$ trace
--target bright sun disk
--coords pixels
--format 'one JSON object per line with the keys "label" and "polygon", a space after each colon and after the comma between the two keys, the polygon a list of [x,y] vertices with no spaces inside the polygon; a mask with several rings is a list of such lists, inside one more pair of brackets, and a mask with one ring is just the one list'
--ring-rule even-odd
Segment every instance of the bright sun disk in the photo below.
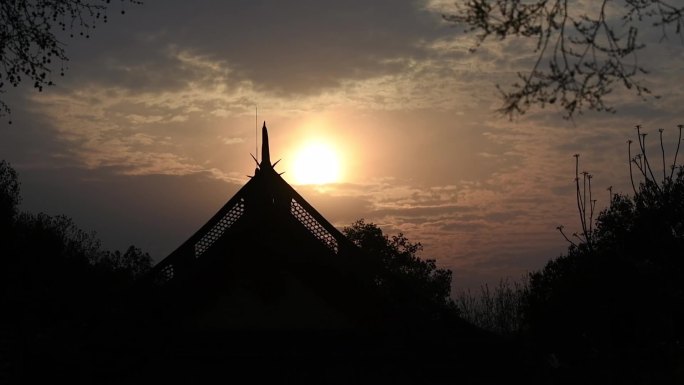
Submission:
{"label": "bright sun disk", "polygon": [[340,165],[339,158],[336,151],[330,146],[324,143],[310,143],[299,150],[295,157],[293,167],[293,174],[296,184],[325,184],[338,182],[340,179]]}

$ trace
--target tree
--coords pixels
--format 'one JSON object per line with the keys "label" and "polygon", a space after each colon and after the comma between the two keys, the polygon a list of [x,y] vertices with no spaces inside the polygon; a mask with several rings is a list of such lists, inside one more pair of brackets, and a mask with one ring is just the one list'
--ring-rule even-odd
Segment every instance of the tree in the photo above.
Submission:
{"label": "tree", "polygon": [[48,378],[69,381],[83,374],[83,368],[93,352],[87,345],[108,338],[113,333],[130,332],[133,327],[116,325],[117,321],[126,317],[130,310],[126,306],[135,280],[151,268],[151,257],[132,245],[125,253],[104,251],[94,233],[82,231],[69,217],[18,212],[17,205],[20,200],[19,181],[16,173],[6,161],[0,161],[0,237],[0,307],[4,311],[0,322],[4,348],[10,353],[3,356],[2,377],[12,383],[42,383]]}
{"label": "tree", "polygon": [[[485,329],[520,338],[542,352],[553,369],[547,383],[626,383],[630,384],[681,383],[684,379],[676,368],[682,356],[681,341],[684,336],[684,205],[684,167],[677,163],[678,146],[671,164],[667,166],[661,131],[661,160],[649,159],[646,153],[646,135],[637,126],[638,150],[636,156],[632,152],[633,142],[628,140],[628,150],[634,195],[614,194],[610,188],[610,206],[600,212],[595,211],[596,200],[591,191],[591,173],[579,172],[579,155],[575,155],[576,168],[575,179],[576,198],[581,229],[569,237],[561,225],[558,229],[570,244],[567,253],[549,261],[543,268],[512,284],[505,280],[491,291],[485,284],[479,297],[468,292],[457,295],[457,305],[463,318]],[[662,171],[651,166],[661,164]],[[679,143],[683,127],[679,126]]]}
{"label": "tree", "polygon": [[[60,31],[71,36],[78,35],[89,38],[91,30],[95,29],[98,21],[107,22],[107,10],[111,0],[4,0],[0,4],[0,94],[4,93],[9,85],[15,87],[26,81],[33,82],[33,87],[41,91],[46,86],[53,85],[52,72],[55,64],[59,63],[60,75],[64,76],[68,59],[65,49],[65,45],[56,34]],[[10,107],[0,99],[0,117],[10,113]],[[119,0],[123,3],[142,4],[138,0]]]}
{"label": "tree", "polygon": [[615,112],[615,108],[606,103],[605,97],[620,85],[644,99],[652,91],[644,86],[638,76],[647,73],[647,69],[638,63],[637,54],[645,46],[639,33],[640,24],[645,21],[650,23],[651,27],[661,29],[662,38],[667,37],[668,29],[680,36],[684,15],[684,5],[673,5],[669,0],[619,0],[615,3],[608,0],[596,1],[592,13],[583,9],[582,4],[565,0],[468,0],[458,3],[455,13],[442,15],[446,21],[465,26],[467,32],[477,32],[477,42],[472,52],[488,39],[495,38],[501,40],[511,37],[520,37],[534,40],[536,44],[534,51],[537,57],[531,69],[525,73],[517,73],[518,79],[509,90],[497,85],[504,103],[499,111],[510,117],[523,114],[533,106],[544,107],[549,104],[558,103],[565,111],[565,119],[586,109],[600,111]]}
{"label": "tree", "polygon": [[630,167],[640,171],[641,182],[634,185],[634,196],[615,194],[611,196],[611,204],[593,219],[594,205],[589,184],[584,194],[584,182],[592,180],[585,174],[576,173],[578,209],[583,230],[578,234],[573,234],[567,254],[548,262],[543,269],[530,275],[529,293],[526,299],[525,319],[530,336],[561,363],[595,382],[640,383],[679,383],[684,379],[677,375],[675,367],[682,354],[680,342],[684,336],[684,202],[684,167],[677,164],[676,155],[670,167],[666,167],[663,149],[662,173],[654,172],[646,152],[645,136],[638,127],[639,153],[632,157],[630,140]]}
{"label": "tree", "polygon": [[16,172],[6,160],[0,160],[0,231],[6,230],[5,226],[8,226],[14,219],[17,213],[17,207],[20,202],[20,191],[18,179]]}
{"label": "tree", "polygon": [[132,245],[123,253],[118,250],[111,252],[107,251],[101,259],[97,261],[96,265],[101,266],[107,270],[122,275],[127,279],[132,281],[141,277],[151,269],[152,263],[152,259],[149,253],[141,251],[143,250]]}
{"label": "tree", "polygon": [[502,335],[511,336],[520,334],[524,329],[525,305],[528,295],[528,276],[523,276],[520,281],[511,281],[507,279],[500,280],[498,284],[491,289],[487,284],[481,286],[479,293],[474,293],[469,290],[458,293],[455,301],[461,318],[478,327]]}
{"label": "tree", "polygon": [[373,223],[367,223],[362,219],[343,229],[345,236],[364,251],[379,267],[375,275],[375,283],[385,297],[405,304],[409,302],[415,304],[424,301],[441,306],[450,306],[452,302],[450,296],[452,272],[448,269],[438,268],[434,259],[422,259],[417,255],[422,249],[421,243],[412,243],[401,233],[391,237],[384,235],[381,229]]}

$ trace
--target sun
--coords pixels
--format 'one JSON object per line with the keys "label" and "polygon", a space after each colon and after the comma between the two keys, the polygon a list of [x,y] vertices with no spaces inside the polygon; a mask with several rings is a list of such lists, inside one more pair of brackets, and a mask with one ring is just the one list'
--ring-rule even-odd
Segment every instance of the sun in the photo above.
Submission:
{"label": "sun", "polygon": [[312,184],[319,185],[339,182],[341,175],[340,159],[336,150],[331,146],[323,142],[312,142],[305,145],[297,151],[293,164],[293,176],[296,184]]}

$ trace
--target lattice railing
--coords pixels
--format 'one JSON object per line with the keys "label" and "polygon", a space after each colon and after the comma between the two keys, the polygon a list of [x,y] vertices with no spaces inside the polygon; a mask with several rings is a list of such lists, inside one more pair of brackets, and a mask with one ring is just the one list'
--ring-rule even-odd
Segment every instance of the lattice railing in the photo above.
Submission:
{"label": "lattice railing", "polygon": [[327,230],[303,207],[294,199],[291,199],[290,213],[298,220],[318,239],[327,247],[331,249],[334,253],[338,254],[338,243],[334,236]]}
{"label": "lattice railing", "polygon": [[220,238],[228,228],[230,228],[242,215],[245,211],[244,199],[242,197],[239,202],[234,206],[194,245],[195,257],[199,257],[210,248],[210,246]]}
{"label": "lattice railing", "polygon": [[169,265],[164,266],[159,272],[156,278],[156,281],[161,284],[165,283],[173,279],[174,275],[174,268],[172,264],[167,264]]}

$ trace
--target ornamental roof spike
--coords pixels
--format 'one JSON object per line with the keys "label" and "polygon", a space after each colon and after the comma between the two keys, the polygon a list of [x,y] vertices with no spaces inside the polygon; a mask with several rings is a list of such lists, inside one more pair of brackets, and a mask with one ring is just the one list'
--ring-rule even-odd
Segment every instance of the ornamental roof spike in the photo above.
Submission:
{"label": "ornamental roof spike", "polygon": [[273,169],[270,159],[270,154],[268,137],[268,133],[265,121],[264,120],[262,128],[262,153],[261,162],[258,166],[262,169]]}

